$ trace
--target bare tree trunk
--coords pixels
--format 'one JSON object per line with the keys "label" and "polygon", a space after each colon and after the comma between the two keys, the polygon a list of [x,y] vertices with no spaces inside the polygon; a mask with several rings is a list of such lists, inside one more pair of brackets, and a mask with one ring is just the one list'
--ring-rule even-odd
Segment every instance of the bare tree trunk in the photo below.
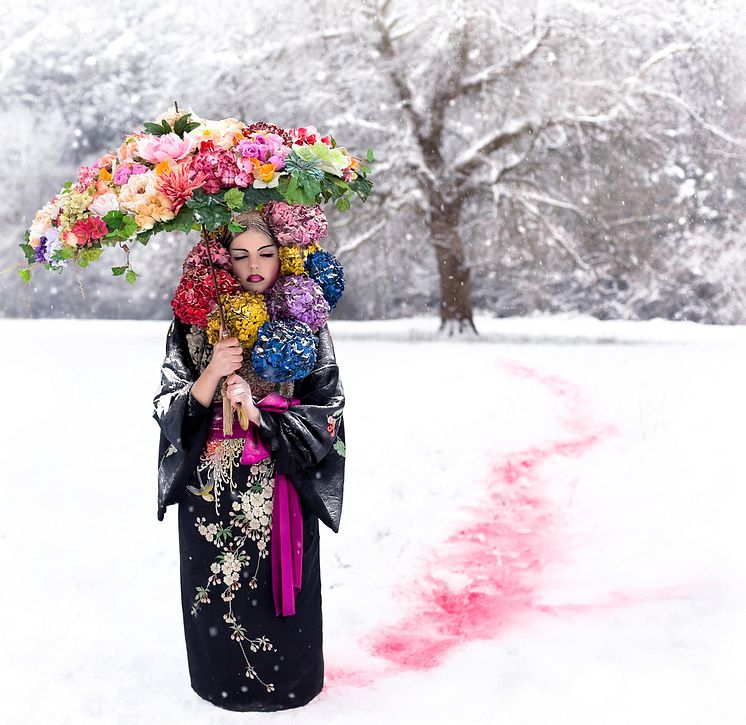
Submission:
{"label": "bare tree trunk", "polygon": [[439,274],[440,302],[439,310],[441,321],[439,332],[444,332],[451,336],[455,333],[461,334],[468,331],[478,334],[473,321],[470,276],[470,269],[466,262],[463,244],[458,231],[458,211],[455,205],[444,206],[442,210],[437,203],[432,205],[433,213],[431,227],[431,234],[436,256]]}

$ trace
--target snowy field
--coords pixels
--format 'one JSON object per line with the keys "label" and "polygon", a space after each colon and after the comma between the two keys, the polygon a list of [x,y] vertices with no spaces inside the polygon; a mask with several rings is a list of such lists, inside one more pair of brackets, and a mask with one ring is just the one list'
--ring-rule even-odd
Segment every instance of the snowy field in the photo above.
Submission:
{"label": "snowy field", "polygon": [[483,337],[474,343],[432,339],[436,319],[330,323],[346,395],[347,477],[340,533],[321,527],[326,683],[321,695],[305,707],[278,713],[237,713],[218,710],[190,689],[181,619],[176,508],[156,521],[157,424],[151,417],[168,322],[3,320],[3,502],[0,511],[0,563],[5,591],[1,601],[0,721],[4,724],[83,725],[95,723],[179,725],[250,722],[355,723],[590,723],[746,723],[746,477],[744,473],[746,330],[667,322],[604,322],[584,318],[476,319]]}

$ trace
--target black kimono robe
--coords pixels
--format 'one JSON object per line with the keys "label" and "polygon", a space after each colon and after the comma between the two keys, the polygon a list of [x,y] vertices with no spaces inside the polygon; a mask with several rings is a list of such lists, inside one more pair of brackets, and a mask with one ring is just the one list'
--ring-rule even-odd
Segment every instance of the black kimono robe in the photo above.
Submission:
{"label": "black kimono robe", "polygon": [[[270,711],[302,706],[315,697],[323,687],[321,591],[319,556],[319,519],[336,533],[340,525],[346,452],[343,413],[345,399],[328,326],[319,330],[317,361],[309,376],[288,385],[300,403],[282,412],[262,410],[258,434],[271,451],[271,458],[251,466],[238,463],[236,446],[241,440],[208,443],[208,434],[221,412],[218,390],[211,406],[203,406],[190,392],[212,352],[201,331],[174,318],[168,332],[159,393],[154,397],[154,416],[160,427],[158,482],[158,520],[162,520],[168,505],[178,504],[182,604],[191,686],[201,697],[224,709]],[[295,599],[295,615],[276,616],[270,574],[269,543],[275,471],[286,474],[299,495],[303,525],[302,583]],[[247,352],[244,365],[237,373],[249,381],[256,402],[267,393],[249,367]],[[200,473],[223,447],[214,483],[204,481]],[[231,482],[217,498],[220,477]],[[219,598],[215,596],[221,583],[225,588]]]}

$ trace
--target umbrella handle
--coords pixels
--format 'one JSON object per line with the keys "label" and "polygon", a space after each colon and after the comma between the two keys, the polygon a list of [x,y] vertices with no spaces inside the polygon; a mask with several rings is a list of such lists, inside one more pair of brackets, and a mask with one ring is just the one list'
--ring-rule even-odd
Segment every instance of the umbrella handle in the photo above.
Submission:
{"label": "umbrella handle", "polygon": [[[223,411],[223,433],[227,436],[231,435],[233,431],[233,417],[234,409],[227,395],[226,377],[224,378],[222,385]],[[244,431],[249,429],[250,421],[247,412],[242,404],[238,403],[235,408],[239,423]],[[221,326],[220,338],[223,339],[229,336],[227,332]]]}

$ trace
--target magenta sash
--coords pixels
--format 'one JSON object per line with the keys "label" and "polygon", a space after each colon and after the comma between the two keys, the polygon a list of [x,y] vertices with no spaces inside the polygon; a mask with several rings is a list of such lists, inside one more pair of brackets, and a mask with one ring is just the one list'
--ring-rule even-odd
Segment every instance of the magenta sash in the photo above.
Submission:
{"label": "magenta sash", "polygon": [[[291,479],[282,473],[275,471],[275,479],[270,553],[272,570],[272,585],[276,616],[289,616],[295,614],[295,597],[301,588],[303,547],[303,523],[299,497]],[[249,465],[262,461],[271,455],[271,450],[258,435],[256,423],[250,421],[249,430],[243,431],[236,417],[231,438],[245,437],[240,463]],[[258,409],[275,412],[282,412],[301,401],[296,398],[289,399],[276,392],[272,392],[255,404]],[[225,439],[222,431],[222,406],[217,406],[209,439]]]}

